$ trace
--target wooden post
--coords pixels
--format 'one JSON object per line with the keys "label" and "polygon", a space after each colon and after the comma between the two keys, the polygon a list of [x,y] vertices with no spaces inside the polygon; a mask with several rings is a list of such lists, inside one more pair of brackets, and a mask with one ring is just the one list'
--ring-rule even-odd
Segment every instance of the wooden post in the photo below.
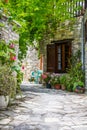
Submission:
{"label": "wooden post", "polygon": [[40,70],[43,70],[43,55],[41,55],[40,58]]}

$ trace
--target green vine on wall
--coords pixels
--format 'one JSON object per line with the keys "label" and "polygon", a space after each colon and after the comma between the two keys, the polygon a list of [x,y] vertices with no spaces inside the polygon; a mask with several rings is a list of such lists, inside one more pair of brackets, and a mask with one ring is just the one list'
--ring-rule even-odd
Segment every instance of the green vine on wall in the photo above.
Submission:
{"label": "green vine on wall", "polygon": [[[67,0],[32,0],[33,1],[29,0],[9,0],[9,2],[8,3],[2,2],[5,0],[1,0],[0,6],[2,11],[12,19],[13,19],[17,20],[20,24],[21,26],[19,34],[20,33],[19,47],[20,51],[19,56],[20,59],[26,56],[26,52],[29,45],[33,45],[33,41],[35,40],[37,42],[41,43],[41,42],[44,38],[45,35],[48,39],[53,37],[55,35],[55,31],[60,24],[61,23],[68,19],[69,20],[73,20],[73,18],[69,16],[72,15],[67,11],[68,7]],[[75,2],[79,0],[74,0],[76,1],[71,1],[70,4],[71,6],[73,3],[74,10],[77,10],[76,6],[74,6]],[[65,5],[64,7],[63,3],[67,3]]]}

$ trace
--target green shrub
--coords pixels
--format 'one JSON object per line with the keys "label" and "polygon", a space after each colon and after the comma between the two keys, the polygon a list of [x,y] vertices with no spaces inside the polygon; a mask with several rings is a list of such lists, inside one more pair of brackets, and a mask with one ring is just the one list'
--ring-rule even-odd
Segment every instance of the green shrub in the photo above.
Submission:
{"label": "green shrub", "polygon": [[9,66],[5,65],[4,66],[0,66],[0,95],[6,95],[4,96],[8,95],[12,97],[15,95],[16,85],[16,79],[14,75],[13,75],[11,70]]}

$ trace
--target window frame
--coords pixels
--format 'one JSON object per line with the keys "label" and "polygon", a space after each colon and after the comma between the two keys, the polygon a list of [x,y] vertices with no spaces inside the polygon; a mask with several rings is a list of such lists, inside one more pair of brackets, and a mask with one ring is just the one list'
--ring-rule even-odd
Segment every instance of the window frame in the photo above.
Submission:
{"label": "window frame", "polygon": [[[54,67],[53,71],[52,69],[51,71],[48,67],[48,61],[50,58],[50,56],[48,60],[48,51],[47,54],[47,72],[61,73],[66,73],[66,66],[68,66],[68,63],[65,63],[66,59],[65,55],[69,56],[69,58],[72,54],[72,40],[74,39],[68,39],[70,40],[65,40],[55,41],[51,42],[54,43],[52,45],[56,46],[54,47],[55,49],[55,53],[54,51],[55,56],[53,56],[54,60],[53,59],[54,63],[55,64],[51,67]],[[59,71],[58,66],[58,46],[61,46],[61,68]],[[65,51],[65,47],[66,47],[69,46],[68,50],[69,48],[69,51],[67,55]],[[48,46],[47,49],[50,45],[51,48],[51,44],[46,46]],[[51,49],[51,53],[49,49],[49,51],[51,54],[52,50]],[[50,63],[49,63],[50,65],[52,64]]]}
{"label": "window frame", "polygon": [[[66,69],[70,67],[68,67],[69,64],[68,64],[68,58],[70,58],[71,57],[71,53],[73,52],[71,51],[72,45],[71,43],[67,43],[66,41],[65,43],[59,43],[59,44],[56,44],[56,58],[55,61],[56,61],[56,69],[55,70],[56,73],[66,73]],[[58,64],[59,64],[59,62],[58,62],[58,50],[57,50],[59,45],[61,46],[61,63],[60,63],[61,64],[61,69],[58,69]],[[66,52],[66,48],[68,46],[69,48],[68,48],[68,52]],[[67,67],[66,67],[67,66]]]}

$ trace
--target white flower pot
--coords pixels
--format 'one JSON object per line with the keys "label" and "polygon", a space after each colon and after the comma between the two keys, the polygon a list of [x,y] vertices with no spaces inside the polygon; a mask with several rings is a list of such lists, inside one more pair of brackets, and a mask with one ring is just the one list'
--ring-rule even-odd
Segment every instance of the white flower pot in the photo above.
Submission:
{"label": "white flower pot", "polygon": [[0,109],[2,109],[7,108],[9,101],[9,96],[5,96],[1,95],[0,98]]}

